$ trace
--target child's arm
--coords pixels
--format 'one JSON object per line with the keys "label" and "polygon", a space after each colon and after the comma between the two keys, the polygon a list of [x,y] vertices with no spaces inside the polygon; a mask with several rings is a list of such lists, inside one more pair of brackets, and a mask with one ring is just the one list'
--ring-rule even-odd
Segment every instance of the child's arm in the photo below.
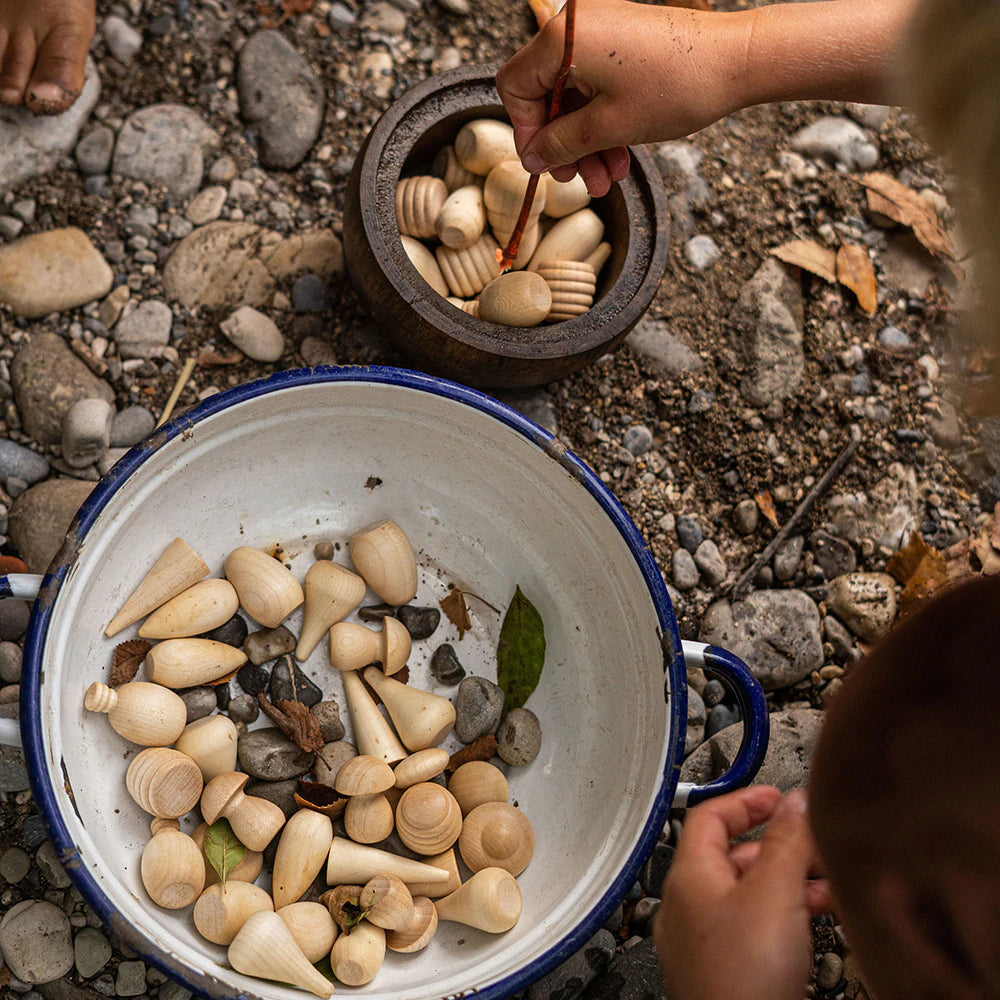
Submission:
{"label": "child's arm", "polygon": [[[816,856],[806,817],[804,793],[794,791],[783,798],[775,787],[757,786],[734,792],[695,808],[687,818],[673,864],[664,883],[661,905],[655,919],[654,935],[668,994],[674,1000],[802,1000],[812,960],[810,917],[830,908],[825,882],[806,882]],[[757,825],[770,820],[763,840],[730,846],[731,840]]]}
{"label": "child's arm", "polygon": [[611,0],[578,0],[573,67],[567,84],[577,89],[583,106],[546,126],[547,99],[562,59],[564,15],[557,15],[499,71],[496,84],[514,125],[516,142],[526,168],[534,172],[556,168],[555,177],[567,180],[578,170],[596,194],[627,172],[626,145],[677,138],[692,133],[739,108],[778,100],[831,99],[882,102],[892,99],[893,53],[916,0],[832,0],[816,3],[785,3],[726,14]]}

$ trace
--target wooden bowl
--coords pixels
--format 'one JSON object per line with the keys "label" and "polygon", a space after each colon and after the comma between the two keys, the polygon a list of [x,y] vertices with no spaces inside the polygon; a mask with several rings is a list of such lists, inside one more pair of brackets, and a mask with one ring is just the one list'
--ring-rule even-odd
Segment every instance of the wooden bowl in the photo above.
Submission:
{"label": "wooden bowl", "polygon": [[386,111],[369,134],[357,158],[347,189],[343,228],[346,261],[354,286],[381,331],[412,367],[480,388],[524,387],[546,383],[576,371],[620,344],[650,305],[666,267],[670,228],[666,200],[657,168],[643,149],[631,149],[632,163],[628,177],[590,205],[605,221],[605,237],[614,249],[599,278],[596,304],[585,314],[559,323],[529,328],[503,326],[472,317],[447,302],[427,285],[403,251],[395,216],[395,187],[401,176],[428,172],[435,154],[454,139],[461,126],[474,118],[489,117],[507,120],[493,82],[499,66],[469,66],[429,79],[407,92]]}

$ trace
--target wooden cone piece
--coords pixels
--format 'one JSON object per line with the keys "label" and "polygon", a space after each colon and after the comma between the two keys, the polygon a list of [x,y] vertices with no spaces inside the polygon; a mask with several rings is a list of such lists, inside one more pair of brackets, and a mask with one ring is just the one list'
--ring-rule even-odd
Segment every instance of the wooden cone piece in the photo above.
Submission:
{"label": "wooden cone piece", "polygon": [[204,889],[205,869],[200,848],[189,835],[180,831],[177,820],[156,819],[151,822],[153,836],[143,850],[140,865],[141,878],[148,895],[157,905],[167,909],[181,909],[194,902]]}
{"label": "wooden cone piece", "polygon": [[222,773],[235,771],[236,767],[239,734],[236,726],[227,715],[214,714],[194,721],[188,724],[177,739],[174,748],[192,758],[198,766],[206,783]]}
{"label": "wooden cone piece", "polygon": [[448,880],[441,882],[415,882],[407,879],[406,886],[414,898],[425,896],[434,899],[440,898],[454,892],[461,884],[461,877],[459,872],[455,849],[452,847],[438,855],[426,857],[425,862],[433,867],[446,870],[449,874]]}
{"label": "wooden cone piece", "polygon": [[331,964],[335,976],[344,984],[350,986],[360,986],[371,982],[379,970],[384,960],[386,946],[385,931],[363,919],[348,933],[342,934],[336,939],[330,954]]}
{"label": "wooden cone piece", "polygon": [[365,582],[360,576],[335,563],[325,560],[318,560],[307,571],[304,587],[304,615],[299,639],[295,652],[296,658],[301,661],[308,658],[327,631],[361,603],[366,591]]}
{"label": "wooden cone piece", "polygon": [[164,747],[174,743],[184,730],[187,717],[187,706],[176,693],[158,684],[140,681],[129,682],[113,689],[95,680],[87,689],[83,706],[90,711],[106,713],[113,729],[126,740],[147,747]]}
{"label": "wooden cone piece", "polygon": [[295,813],[284,825],[275,854],[272,877],[272,893],[275,909],[279,909],[299,900],[309,887],[326,862],[333,839],[333,826],[329,817],[309,809],[302,809]]}
{"label": "wooden cone piece", "polygon": [[471,245],[482,235],[486,224],[486,213],[482,190],[478,184],[470,184],[454,190],[443,204],[436,220],[435,226],[438,237],[445,245],[454,249],[461,249]]}
{"label": "wooden cone piece", "polygon": [[409,754],[366,689],[364,683],[354,670],[342,674],[344,687],[358,749],[361,754],[374,756],[390,765],[402,759]]}
{"label": "wooden cone piece", "polygon": [[199,581],[155,610],[139,628],[138,633],[142,638],[161,639],[195,636],[214,629],[228,621],[238,610],[239,600],[235,589],[227,579],[211,578]]}
{"label": "wooden cone piece", "polygon": [[406,535],[397,523],[389,520],[380,520],[367,525],[351,537],[349,545],[351,558],[357,570],[371,589],[385,602],[394,606],[405,605],[415,597],[418,584],[416,564],[412,547]]}
{"label": "wooden cone piece", "polygon": [[142,580],[119,611],[105,629],[105,635],[111,637],[157,608],[209,574],[209,568],[187,543],[179,538],[175,538]]}
{"label": "wooden cone piece", "polygon": [[201,799],[201,809],[204,820],[211,825],[222,815],[228,819],[237,839],[250,850],[263,851],[285,823],[285,815],[281,808],[271,801],[259,797],[246,795],[242,790],[249,778],[247,773],[229,772],[217,776],[205,786]]}
{"label": "wooden cone piece", "polygon": [[195,904],[192,915],[195,926],[201,936],[212,943],[227,946],[232,942],[249,917],[256,913],[273,911],[272,899],[265,890],[249,882],[227,880],[226,886],[217,883],[205,889]]}
{"label": "wooden cone piece", "polygon": [[454,147],[450,145],[442,148],[435,157],[432,166],[432,174],[442,179],[450,193],[462,187],[480,182],[481,178],[461,166],[456,157]]}
{"label": "wooden cone piece", "polygon": [[365,845],[356,844],[345,838],[335,836],[328,857],[326,877],[327,884],[332,885],[356,884],[363,885],[378,874],[394,874],[405,882],[445,882],[450,876],[446,870]]}
{"label": "wooden cone piece", "polygon": [[311,963],[316,963],[328,956],[338,934],[338,929],[327,907],[319,902],[300,901],[278,908],[275,912],[280,916],[301,949]]}
{"label": "wooden cone piece", "polygon": [[126,787],[132,797],[142,809],[157,817],[175,819],[190,811],[197,803],[203,787],[203,780],[198,765],[184,754],[173,749],[162,747],[153,747],[141,751],[130,763],[126,772]]}
{"label": "wooden cone piece", "polygon": [[207,639],[186,637],[164,640],[151,647],[146,657],[147,670],[150,680],[170,688],[184,688],[202,685],[226,676],[238,669],[247,661],[246,653],[228,644]]}
{"label": "wooden cone piece", "polygon": [[[490,172],[486,179],[483,191],[483,199],[489,224],[498,243],[506,247],[519,216],[531,176],[517,159],[498,163]],[[539,184],[530,209],[527,225],[535,225],[545,206],[547,185]]]}
{"label": "wooden cone piece", "polygon": [[422,950],[434,936],[438,925],[438,914],[433,901],[425,896],[418,896],[413,898],[412,916],[408,924],[397,929],[386,931],[386,945],[390,950],[401,953],[412,953]]}
{"label": "wooden cone piece", "polygon": [[545,214],[554,219],[563,217],[588,206],[591,200],[586,184],[580,174],[576,174],[570,182],[558,182],[549,173],[542,175],[546,191]]}
{"label": "wooden cone piece", "polygon": [[242,545],[227,555],[224,565],[226,576],[236,590],[239,597],[240,606],[255,620],[267,628],[276,628],[293,611],[303,603],[304,593],[301,586],[291,572],[280,562],[262,550]]}
{"label": "wooden cone piece", "polygon": [[449,295],[449,287],[434,254],[422,243],[413,237],[401,236],[401,243],[408,258],[420,276],[435,291],[440,295],[445,296]]}
{"label": "wooden cone piece", "polygon": [[229,946],[228,953],[229,962],[236,971],[265,980],[289,983],[307,990],[317,996],[327,998],[334,993],[334,985],[315,968],[303,952],[280,916],[272,911],[261,911],[251,915]]}
{"label": "wooden cone piece", "polygon": [[455,706],[446,698],[408,686],[384,674],[376,668],[370,667],[364,671],[364,678],[378,694],[384,703],[402,743],[411,751],[437,746],[453,728],[456,717]]}
{"label": "wooden cone piece", "polygon": [[502,933],[512,928],[519,918],[522,907],[522,899],[520,889],[513,875],[501,868],[485,868],[478,872],[451,894],[434,902],[439,919],[454,921],[492,933]]}

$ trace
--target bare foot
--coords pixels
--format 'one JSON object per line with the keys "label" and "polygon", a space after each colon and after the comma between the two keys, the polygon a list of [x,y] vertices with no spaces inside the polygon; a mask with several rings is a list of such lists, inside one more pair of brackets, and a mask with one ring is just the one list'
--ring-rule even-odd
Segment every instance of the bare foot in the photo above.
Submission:
{"label": "bare foot", "polygon": [[58,114],[69,108],[81,91],[84,80],[85,62],[95,27],[95,0],[0,0],[0,103],[11,106],[25,105],[36,114]]}

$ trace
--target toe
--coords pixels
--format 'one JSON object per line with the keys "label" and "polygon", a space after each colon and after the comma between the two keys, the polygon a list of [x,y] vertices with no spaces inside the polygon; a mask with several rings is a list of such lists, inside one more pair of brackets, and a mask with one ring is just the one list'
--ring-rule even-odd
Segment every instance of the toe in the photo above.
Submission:
{"label": "toe", "polygon": [[17,107],[23,103],[28,82],[35,62],[36,46],[34,36],[29,30],[14,31],[7,39],[0,68],[0,102]]}
{"label": "toe", "polygon": [[85,63],[92,34],[90,25],[82,23],[56,25],[43,40],[39,49],[36,63],[27,88],[27,105],[32,111],[44,113],[58,113],[67,109],[77,97],[83,87],[85,72]]}

